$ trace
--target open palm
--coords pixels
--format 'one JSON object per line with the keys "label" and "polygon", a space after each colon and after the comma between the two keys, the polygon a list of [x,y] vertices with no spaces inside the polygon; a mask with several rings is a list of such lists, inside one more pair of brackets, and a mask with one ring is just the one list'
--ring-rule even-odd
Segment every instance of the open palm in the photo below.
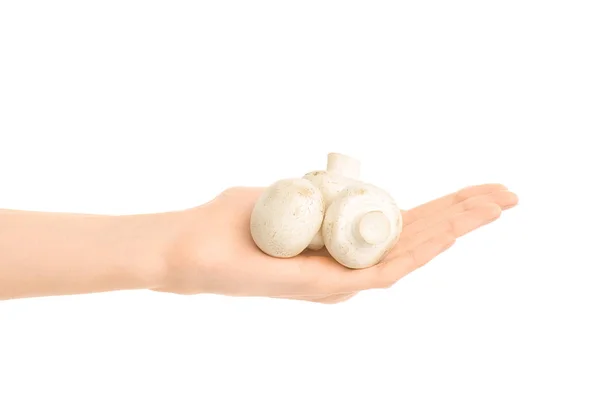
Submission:
{"label": "open palm", "polygon": [[379,264],[365,269],[349,269],[339,264],[324,251],[307,251],[297,257],[286,259],[273,258],[261,252],[252,241],[249,231],[250,214],[256,201],[264,188],[229,188],[211,202],[183,213],[186,226],[177,241],[169,262],[169,272],[166,285],[158,290],[185,294],[200,293],[214,293],[235,296],[265,296],[278,298],[297,299],[326,303],[336,303],[349,299],[359,291],[376,288],[388,288],[410,272],[424,265],[451,246],[457,238],[497,219],[503,210],[517,205],[518,197],[501,184],[487,184],[476,186],[471,186],[403,212],[403,230],[397,244]]}

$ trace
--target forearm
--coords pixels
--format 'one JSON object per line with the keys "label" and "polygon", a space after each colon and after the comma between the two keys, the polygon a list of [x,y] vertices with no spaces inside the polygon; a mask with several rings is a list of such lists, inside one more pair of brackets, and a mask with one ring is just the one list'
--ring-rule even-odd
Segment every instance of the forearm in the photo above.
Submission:
{"label": "forearm", "polygon": [[160,281],[164,267],[164,256],[174,232],[171,214],[116,216],[70,214],[0,210],[0,299],[99,292],[129,289],[146,289],[156,287]]}

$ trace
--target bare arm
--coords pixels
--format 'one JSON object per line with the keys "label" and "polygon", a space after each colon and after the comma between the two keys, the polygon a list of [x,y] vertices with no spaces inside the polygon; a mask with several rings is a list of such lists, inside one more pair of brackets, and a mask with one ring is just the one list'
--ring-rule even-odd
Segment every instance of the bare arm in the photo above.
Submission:
{"label": "bare arm", "polygon": [[99,292],[127,289],[143,289],[156,287],[163,269],[163,254],[173,227],[169,226],[170,214],[115,216],[72,214],[0,210],[0,299]]}

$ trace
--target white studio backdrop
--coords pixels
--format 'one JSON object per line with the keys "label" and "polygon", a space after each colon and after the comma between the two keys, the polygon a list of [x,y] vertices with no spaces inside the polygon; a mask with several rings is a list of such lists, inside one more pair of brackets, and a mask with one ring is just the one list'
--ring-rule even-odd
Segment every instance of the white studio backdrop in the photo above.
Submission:
{"label": "white studio backdrop", "polygon": [[600,396],[598,209],[598,136],[600,132],[600,12],[595,1],[364,1],[121,1],[84,2],[0,1],[0,208],[117,214],[165,211],[200,205],[231,185],[262,185],[324,167],[328,151],[347,153],[362,160],[364,178],[389,190],[405,209],[471,184],[502,182],[521,197],[519,206],[503,214],[500,220],[459,240],[453,248],[387,290],[365,292],[338,306],[279,300],[170,295],[141,291],[32,299],[0,302],[0,396],[344,396]]}

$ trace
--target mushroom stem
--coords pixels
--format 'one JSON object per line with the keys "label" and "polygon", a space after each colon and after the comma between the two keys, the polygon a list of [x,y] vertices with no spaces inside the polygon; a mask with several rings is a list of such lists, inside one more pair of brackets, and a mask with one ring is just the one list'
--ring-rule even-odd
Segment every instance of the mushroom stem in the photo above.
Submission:
{"label": "mushroom stem", "polygon": [[358,239],[363,241],[371,245],[375,245],[380,244],[387,240],[391,232],[391,226],[390,221],[384,213],[380,211],[371,211],[366,213],[358,220],[356,229],[355,229]]}
{"label": "mushroom stem", "polygon": [[329,153],[327,161],[327,172],[340,175],[349,178],[355,179],[359,179],[360,175],[360,163],[357,159],[338,153]]}

